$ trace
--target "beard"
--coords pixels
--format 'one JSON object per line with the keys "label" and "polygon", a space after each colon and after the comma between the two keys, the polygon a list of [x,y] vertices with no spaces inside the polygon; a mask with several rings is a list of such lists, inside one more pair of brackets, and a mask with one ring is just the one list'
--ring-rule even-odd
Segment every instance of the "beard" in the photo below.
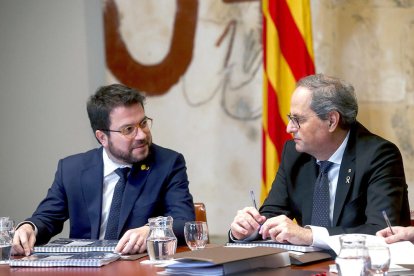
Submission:
{"label": "beard", "polygon": [[[114,158],[120,162],[128,164],[133,164],[139,162],[143,160],[148,156],[149,152],[149,148],[151,144],[151,139],[143,139],[145,140],[140,140],[136,141],[131,145],[127,151],[122,150],[118,148],[110,141],[109,140],[108,147],[108,153]],[[138,149],[140,152],[136,154],[134,154],[134,150]]]}

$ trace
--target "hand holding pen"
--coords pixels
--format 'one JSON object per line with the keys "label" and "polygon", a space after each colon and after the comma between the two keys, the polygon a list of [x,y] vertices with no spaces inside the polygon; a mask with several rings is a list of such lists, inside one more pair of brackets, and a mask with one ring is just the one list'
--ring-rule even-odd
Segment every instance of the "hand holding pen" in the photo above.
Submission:
{"label": "hand holding pen", "polygon": [[396,226],[392,227],[386,212],[385,209],[382,213],[382,214],[387,225],[387,228],[385,228],[381,230],[376,233],[376,236],[383,237],[386,243],[392,243],[400,241],[409,241],[414,242],[414,227],[408,227]]}
{"label": "hand holding pen", "polygon": [[258,211],[256,202],[253,191],[250,191],[250,199],[252,200],[253,206],[246,207],[238,211],[230,227],[231,229],[231,237],[236,238],[234,239],[240,240],[245,239],[256,233],[262,224],[266,221],[266,217],[262,216]]}
{"label": "hand holding pen", "polygon": [[392,229],[394,234],[390,234],[390,230],[388,227],[381,230],[376,233],[376,236],[383,237],[386,243],[392,243],[400,241],[409,241],[414,242],[414,227],[412,226],[405,227],[401,226],[393,226]]}

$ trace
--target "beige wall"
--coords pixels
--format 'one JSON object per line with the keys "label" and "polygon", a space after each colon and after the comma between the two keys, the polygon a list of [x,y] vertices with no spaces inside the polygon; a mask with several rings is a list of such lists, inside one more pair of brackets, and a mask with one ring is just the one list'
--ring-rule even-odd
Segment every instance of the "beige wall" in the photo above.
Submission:
{"label": "beige wall", "polygon": [[354,84],[359,102],[360,111],[357,118],[372,131],[397,144],[403,156],[406,176],[409,187],[409,195],[410,203],[414,206],[414,146],[414,127],[411,123],[414,113],[414,1],[360,1],[356,0],[346,1],[322,0],[324,1],[312,1],[315,60],[317,71],[338,76]]}
{"label": "beige wall", "polygon": [[[30,215],[51,185],[58,159],[70,154],[86,150],[97,145],[88,124],[85,108],[86,98],[100,85],[111,80],[110,72],[105,70],[102,39],[101,2],[97,0],[38,0],[34,1],[16,0],[0,0],[0,126],[1,130],[0,157],[0,216],[8,215],[19,221]],[[258,2],[245,3],[237,7],[223,4],[220,0],[200,0],[201,21],[196,47],[195,59],[184,76],[166,96],[148,99],[147,113],[155,118],[153,133],[155,143],[181,151],[186,157],[192,192],[196,200],[206,202],[209,224],[212,234],[225,234],[237,210],[250,203],[248,192],[251,188],[259,193],[261,162],[261,141],[260,118],[255,118],[261,106],[261,72],[241,75],[245,47],[244,42],[249,30],[258,31]],[[315,55],[317,71],[341,77],[355,84],[360,102],[360,120],[370,129],[396,143],[402,151],[410,190],[414,189],[413,150],[413,128],[410,120],[413,116],[414,68],[413,7],[410,1],[360,1],[322,0],[312,2]],[[214,75],[225,77],[222,60],[229,48],[213,46],[229,19],[241,19],[231,62],[233,84],[226,95]],[[144,55],[146,63],[157,61],[166,43],[143,45],[138,49],[158,49],[158,56]],[[233,115],[251,116],[253,120],[238,120],[227,115],[223,105],[223,94]],[[250,76],[255,78],[245,87],[234,88]],[[198,105],[193,105],[211,97],[211,101]],[[166,33],[161,38],[168,37],[168,28],[160,29]],[[410,202],[414,205],[414,193],[410,193]],[[170,0],[163,6],[174,8]]]}
{"label": "beige wall", "polygon": [[103,56],[101,4],[99,0],[38,0],[34,1],[16,0],[0,0],[0,142],[0,216],[9,216],[18,221],[30,216],[52,183],[58,160],[70,154],[83,151],[96,146],[95,141],[89,126],[85,105],[87,97],[100,85],[104,84],[104,60]]}

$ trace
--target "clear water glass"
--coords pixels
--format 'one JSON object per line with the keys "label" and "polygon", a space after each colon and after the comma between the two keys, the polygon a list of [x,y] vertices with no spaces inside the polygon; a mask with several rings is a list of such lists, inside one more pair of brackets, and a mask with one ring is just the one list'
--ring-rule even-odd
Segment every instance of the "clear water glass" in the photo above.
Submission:
{"label": "clear water glass", "polygon": [[370,254],[371,264],[370,271],[371,275],[386,275],[389,269],[390,263],[390,253],[389,249],[387,245],[377,244],[379,245],[369,245],[368,248],[369,256]]}
{"label": "clear water glass", "polygon": [[366,237],[362,235],[356,234],[345,234],[340,237],[341,248],[338,255],[335,260],[339,276],[364,276],[368,274],[371,266],[370,262],[370,258],[366,244]]}
{"label": "clear water glass", "polygon": [[0,264],[8,264],[8,263],[10,259],[13,234],[14,221],[12,220],[8,217],[0,217]]}
{"label": "clear water glass", "polygon": [[206,222],[198,221],[193,221],[189,222],[186,222],[184,228],[184,234],[186,242],[188,246],[191,250],[197,250],[205,248],[206,245],[208,241],[208,227]]}

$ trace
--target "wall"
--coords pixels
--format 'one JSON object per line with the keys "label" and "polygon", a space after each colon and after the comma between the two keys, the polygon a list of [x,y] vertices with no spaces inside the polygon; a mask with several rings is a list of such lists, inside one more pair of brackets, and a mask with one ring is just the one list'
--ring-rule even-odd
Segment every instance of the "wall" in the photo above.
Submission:
{"label": "wall", "polygon": [[29,1],[21,0],[0,0],[0,124],[1,132],[0,155],[0,216],[10,216],[18,222],[29,216],[46,193],[53,180],[58,160],[70,154],[86,150],[97,145],[90,129],[86,112],[86,99],[100,85],[104,84],[104,60],[103,55],[101,2],[97,0],[76,0],[66,1],[44,0]]}
{"label": "wall", "polygon": [[[0,127],[1,131],[0,156],[0,216],[8,215],[19,221],[30,215],[51,185],[58,159],[97,146],[88,124],[85,108],[86,99],[100,85],[114,79],[105,68],[103,44],[101,0],[38,0],[34,1],[16,0],[0,0]],[[254,13],[254,5],[258,6],[258,1],[245,2],[235,9],[216,0],[201,0],[199,4],[202,23],[198,24],[200,36],[196,37],[197,61],[191,64],[187,73],[166,96],[148,98],[147,113],[154,118],[154,142],[181,151],[186,157],[192,192],[196,201],[206,202],[209,222],[212,234],[225,234],[237,210],[251,203],[247,190],[253,189],[259,194],[261,154],[260,114],[261,100],[261,72],[240,75],[248,30],[257,30],[259,13]],[[373,131],[384,136],[398,145],[403,153],[407,178],[411,190],[414,184],[413,165],[413,130],[409,120],[413,117],[414,41],[409,34],[413,33],[413,5],[408,1],[362,1],[325,0],[312,2],[315,55],[317,71],[342,77],[355,84],[361,107],[359,119]],[[231,59],[225,64],[229,40],[224,41],[221,47],[213,47],[216,40],[223,32],[228,20],[241,17],[246,21],[240,23]],[[213,79],[217,73],[223,81],[227,79],[229,71],[235,77],[227,88],[237,88],[252,74],[256,79],[245,89],[229,89],[225,92],[222,82]],[[147,45],[143,43],[139,49],[166,51],[164,42]],[[148,51],[137,57],[149,63],[157,61],[162,55],[153,56]],[[170,15],[174,8],[171,0],[167,0],[162,6]],[[236,120],[233,115],[252,116],[253,120]],[[414,197],[410,191],[410,202],[414,205]],[[160,38],[168,42],[168,34]],[[162,28],[158,31],[168,33],[168,29]],[[146,1],[148,5],[157,1]],[[209,49],[215,53],[206,54]]]}
{"label": "wall", "polygon": [[[414,1],[329,1],[312,1],[315,58],[319,72],[326,72],[343,78],[351,82],[355,87],[359,103],[359,112],[358,119],[362,122],[372,131],[397,144],[402,153],[407,181],[410,187],[414,187],[414,128],[410,121],[414,114],[414,42]],[[409,189],[410,204],[414,206],[414,194]]]}

